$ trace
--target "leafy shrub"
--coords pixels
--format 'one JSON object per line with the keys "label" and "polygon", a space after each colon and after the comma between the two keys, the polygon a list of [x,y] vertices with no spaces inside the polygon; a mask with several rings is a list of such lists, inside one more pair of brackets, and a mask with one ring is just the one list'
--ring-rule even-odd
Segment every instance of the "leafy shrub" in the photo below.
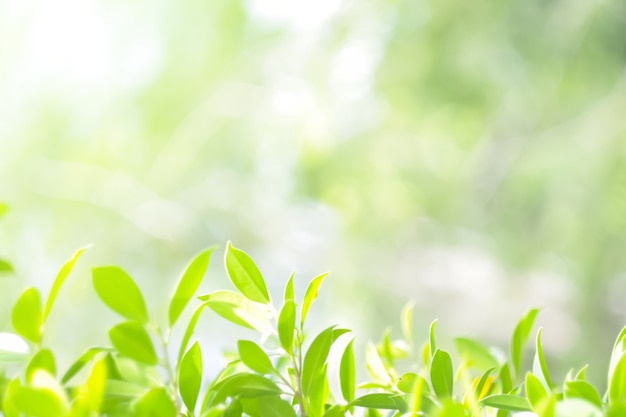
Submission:
{"label": "leafy shrub", "polygon": [[[529,310],[514,328],[509,357],[467,337],[454,339],[456,369],[450,353],[440,347],[436,337],[436,321],[432,323],[426,343],[416,345],[412,331],[412,306],[404,308],[401,319],[403,339],[393,341],[387,332],[379,343],[368,343],[364,357],[369,380],[357,384],[353,341],[350,330],[332,325],[314,336],[306,328],[308,313],[327,274],[315,276],[301,298],[295,295],[293,274],[287,281],[280,303],[274,304],[262,275],[249,255],[228,243],[225,253],[226,272],[237,291],[223,290],[195,296],[215,248],[202,251],[185,267],[169,305],[167,324],[158,325],[148,313],[144,297],[132,278],[119,266],[101,266],[92,269],[93,286],[101,301],[124,320],[107,331],[112,346],[88,348],[63,374],[58,372],[54,354],[43,342],[46,321],[63,284],[84,249],[77,252],[60,270],[45,298],[36,288],[27,288],[14,304],[11,319],[14,332],[0,332],[0,410],[5,417],[118,416],[165,417],[187,416],[214,417],[250,416],[257,417],[417,416],[444,417],[495,416],[586,417],[626,415],[626,328],[619,334],[612,353],[608,376],[608,391],[602,395],[585,377],[585,368],[568,374],[558,385],[551,377],[542,350],[541,329],[536,333],[533,369],[523,370],[523,349],[530,337],[538,309]],[[203,369],[202,345],[193,339],[198,318],[208,308],[233,324],[258,331],[259,339],[237,341],[238,356],[211,378]],[[173,346],[169,336],[175,325],[186,326],[180,343]],[[188,322],[180,323],[181,314],[193,300],[196,306]],[[337,352],[337,375],[330,375],[331,350]],[[330,389],[329,379],[339,380],[337,393]]]}

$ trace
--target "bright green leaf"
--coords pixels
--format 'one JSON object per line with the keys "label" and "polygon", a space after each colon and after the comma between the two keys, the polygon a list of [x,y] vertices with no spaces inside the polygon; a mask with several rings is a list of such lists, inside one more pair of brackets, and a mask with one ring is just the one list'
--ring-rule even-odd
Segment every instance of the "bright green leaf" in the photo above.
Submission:
{"label": "bright green leaf", "polygon": [[272,397],[268,397],[259,402],[259,417],[296,417],[296,413],[290,403],[284,400],[277,396]]}
{"label": "bright green leaf", "polygon": [[208,305],[206,302],[197,307],[188,323],[179,348],[177,362],[180,363],[185,352],[188,344],[193,334],[196,325],[202,312],[207,305]]}
{"label": "bright green leaf", "polygon": [[452,396],[453,388],[453,371],[452,362],[449,354],[445,351],[437,349],[432,360],[430,372],[430,376],[433,389],[439,399],[447,399]]}
{"label": "bright green leaf", "polygon": [[282,393],[281,389],[272,381],[258,374],[242,373],[237,373],[222,380],[213,387],[214,394],[210,401],[210,405],[216,405],[222,403],[228,398],[238,396],[242,398],[250,398],[270,396],[275,396]]}
{"label": "bright green leaf", "polygon": [[247,367],[254,371],[262,374],[271,373],[273,370],[273,366],[267,354],[255,342],[247,340],[238,340],[238,349],[241,360]]}
{"label": "bright green leaf", "polygon": [[63,399],[51,390],[26,386],[22,386],[12,391],[10,397],[10,401],[15,408],[29,417],[60,417],[64,415],[66,408]]}
{"label": "bright green leaf", "polygon": [[612,404],[622,403],[626,402],[626,354],[625,352],[617,363],[614,369],[609,382],[609,403]]}
{"label": "bright green leaf", "polygon": [[511,358],[515,375],[520,375],[522,363],[522,356],[523,350],[532,328],[536,317],[539,311],[538,309],[530,309],[518,323],[512,335],[511,348]]}
{"label": "bright green leaf", "polygon": [[226,268],[231,281],[238,290],[249,299],[256,302],[266,304],[270,302],[269,294],[264,280],[259,270],[251,258],[244,252],[236,248],[235,249],[229,241],[225,256]]}
{"label": "bright green leaf", "polygon": [[284,290],[284,302],[291,301],[295,302],[294,280],[295,272],[292,272]]}
{"label": "bright green leaf", "polygon": [[583,399],[600,408],[603,406],[601,397],[592,384],[586,381],[582,380],[575,380],[573,381],[569,381],[565,383],[564,394],[566,398],[578,398]]}
{"label": "bright green leaf", "polygon": [[181,277],[170,303],[169,310],[169,324],[172,328],[182,312],[197,290],[205,274],[209,264],[211,253],[216,248],[215,246],[205,250],[196,256],[189,264],[186,268]]}
{"label": "bright green leaf", "polygon": [[351,406],[355,406],[367,408],[394,410],[398,409],[397,405],[393,398],[396,394],[386,393],[373,393],[371,394],[367,394],[356,399],[349,404]]}
{"label": "bright green leaf", "polygon": [[456,338],[454,340],[456,345],[457,351],[462,359],[467,362],[468,366],[478,369],[482,371],[491,368],[496,368],[499,366],[498,362],[484,345],[474,340],[467,338]]}
{"label": "bright green leaf", "polygon": [[82,248],[75,252],[73,256],[69,261],[64,264],[58,273],[54,281],[46,302],[43,315],[43,323],[46,320],[57,297],[59,291],[68,276],[73,268],[75,263],[81,255],[87,248]]}
{"label": "bright green leaf", "polygon": [[148,321],[148,315],[144,299],[139,289],[133,280],[124,270],[117,266],[105,266],[92,269],[93,284],[96,292],[101,300],[110,308],[127,319],[134,320],[144,324]]}
{"label": "bright green leaf", "polygon": [[109,330],[109,337],[114,347],[122,354],[132,359],[145,363],[154,365],[158,363],[158,359],[150,337],[143,326],[138,322],[128,321],[117,325]]}
{"label": "bright green leaf", "polygon": [[302,304],[301,308],[300,321],[300,326],[304,325],[306,317],[310,308],[312,304],[318,296],[319,289],[323,281],[328,274],[329,273],[324,273],[314,278],[310,283],[305,293]]}
{"label": "bright green leaf", "polygon": [[286,300],[279,314],[277,326],[278,328],[278,333],[281,345],[290,356],[292,353],[292,349],[295,329],[296,315],[296,304],[291,300]]}
{"label": "bright green leaf", "polygon": [[542,402],[547,399],[549,395],[546,389],[541,381],[533,374],[529,372],[526,376],[525,384],[526,396],[531,407],[536,411],[540,408]]}
{"label": "bright green leaf", "polygon": [[42,335],[42,310],[40,292],[36,289],[31,287],[24,291],[13,308],[11,318],[13,327],[18,334],[35,343],[39,343]]}
{"label": "bright green leaf", "polygon": [[316,375],[315,379],[311,385],[310,392],[308,396],[308,406],[307,411],[309,417],[322,417],[329,394],[329,387],[327,375],[328,364],[324,364],[321,370]]}
{"label": "bright green leaf", "polygon": [[221,290],[198,297],[206,303],[212,310],[224,318],[238,325],[263,332],[268,332],[272,330],[270,321],[271,313],[267,306],[253,301],[236,292]]}
{"label": "bright green leaf", "polygon": [[353,347],[353,339],[347,345],[341,359],[340,366],[340,386],[343,397],[348,403],[354,400],[355,394],[355,361]]}
{"label": "bright green leaf", "polygon": [[137,417],[177,417],[177,411],[176,407],[165,388],[161,387],[155,387],[150,390],[144,395],[139,400],[135,405],[134,410],[134,415]]}
{"label": "bright green leaf", "polygon": [[109,350],[110,349],[98,347],[93,347],[87,349],[70,367],[66,372],[61,379],[61,383],[65,384],[75,375],[90,361],[99,353]]}
{"label": "bright green leaf", "polygon": [[496,394],[484,398],[479,402],[486,406],[503,410],[516,412],[517,411],[532,411],[528,402],[525,398],[514,395],[504,394]]}
{"label": "bright green leaf", "polygon": [[322,370],[328,356],[331,347],[338,337],[349,331],[344,329],[334,329],[335,326],[331,326],[320,333],[313,341],[307,351],[304,360],[302,368],[302,391],[305,396],[309,395],[311,391],[313,383],[317,378],[318,373]]}
{"label": "bright green leaf", "polygon": [[26,368],[25,373],[25,378],[27,382],[31,382],[33,376],[37,370],[44,370],[51,375],[56,375],[56,364],[54,356],[52,352],[48,349],[42,349],[35,354],[31,359]]}
{"label": "bright green leaf", "polygon": [[10,273],[14,271],[14,269],[11,263],[3,259],[0,259],[0,273]]}
{"label": "bright green leaf", "polygon": [[203,366],[201,349],[199,343],[196,341],[183,357],[178,369],[178,384],[180,393],[186,408],[193,413],[196,404],[202,381]]}
{"label": "bright green leaf", "polygon": [[541,339],[542,327],[538,331],[536,341],[536,352],[534,360],[534,364],[533,368],[534,372],[540,379],[547,389],[551,390],[552,384],[544,354]]}

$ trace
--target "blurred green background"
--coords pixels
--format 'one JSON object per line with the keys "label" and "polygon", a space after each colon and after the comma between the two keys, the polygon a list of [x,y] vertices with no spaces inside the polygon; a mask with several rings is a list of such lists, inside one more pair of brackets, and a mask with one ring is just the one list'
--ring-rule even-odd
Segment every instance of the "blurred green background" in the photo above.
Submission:
{"label": "blurred green background", "polygon": [[[105,327],[117,319],[95,300],[88,269],[93,265],[116,263],[128,270],[145,290],[153,311],[162,313],[177,274],[194,253],[212,244],[230,240],[255,258],[276,296],[294,267],[301,290],[316,273],[331,271],[317,306],[318,325],[331,321],[358,329],[359,339],[376,338],[388,325],[399,331],[398,316],[404,302],[416,302],[416,323],[421,331],[437,316],[442,333],[478,337],[505,348],[516,320],[530,307],[539,306],[547,351],[561,368],[591,363],[596,379],[603,375],[613,339],[626,320],[626,11],[625,1],[525,0],[494,1],[422,0],[214,0],[206,1],[0,0],[0,198],[12,208],[0,225],[0,256],[13,261],[17,272],[0,276],[0,330],[9,330],[11,302],[27,284],[47,290],[58,268],[77,248],[93,243],[62,293],[47,334],[48,341],[72,357],[92,342],[107,343]],[[214,258],[205,290],[228,287],[220,254]],[[206,319],[218,350],[221,328]]]}

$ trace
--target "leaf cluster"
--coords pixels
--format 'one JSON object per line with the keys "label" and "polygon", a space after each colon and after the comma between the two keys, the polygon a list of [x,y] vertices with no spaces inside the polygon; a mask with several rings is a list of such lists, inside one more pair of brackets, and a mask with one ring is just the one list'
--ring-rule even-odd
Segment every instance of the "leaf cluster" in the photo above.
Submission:
{"label": "leaf cluster", "polygon": [[[33,287],[25,289],[15,303],[11,315],[12,332],[0,332],[0,415],[7,417],[90,417],[99,416],[180,417],[334,417],[343,416],[436,417],[521,416],[552,417],[614,417],[626,415],[626,328],[619,334],[612,353],[608,374],[608,389],[602,395],[585,377],[585,369],[570,372],[560,384],[552,380],[541,344],[541,328],[536,332],[533,368],[524,371],[523,355],[539,310],[529,310],[514,328],[508,355],[468,338],[455,338],[453,352],[438,345],[435,320],[423,344],[415,343],[412,327],[413,306],[406,306],[401,315],[402,338],[393,341],[388,331],[379,343],[368,343],[364,356],[367,379],[357,383],[357,363],[351,331],[332,324],[317,334],[308,334],[307,318],[327,273],[313,278],[301,297],[295,293],[294,274],[290,276],[277,303],[271,296],[262,273],[248,254],[228,243],[224,256],[225,269],[234,289],[197,294],[216,247],[199,252],[183,270],[170,299],[166,323],[158,323],[147,309],[143,293],[130,275],[119,266],[100,266],[92,269],[93,288],[104,305],[119,315],[122,320],[108,330],[110,345],[90,347],[64,373],[58,370],[54,353],[44,341],[46,322],[61,289],[84,249],[79,250],[60,270],[48,295]],[[205,371],[203,349],[195,331],[200,315],[209,310],[235,325],[254,330],[259,338],[237,341],[237,354],[214,376]],[[183,337],[174,344],[170,336],[176,325],[184,326]],[[195,309],[186,322],[180,320],[190,303]]]}

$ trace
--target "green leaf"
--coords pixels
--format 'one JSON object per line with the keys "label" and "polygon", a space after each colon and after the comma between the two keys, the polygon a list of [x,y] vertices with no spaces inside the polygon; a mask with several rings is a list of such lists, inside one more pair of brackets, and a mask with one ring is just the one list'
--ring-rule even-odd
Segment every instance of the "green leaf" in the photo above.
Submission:
{"label": "green leaf", "polygon": [[436,338],[435,330],[436,328],[437,320],[434,320],[431,324],[429,328],[429,343],[428,343],[430,354],[431,360],[434,355],[437,349]]}
{"label": "green leaf", "polygon": [[150,390],[144,395],[139,400],[135,405],[134,410],[134,415],[138,417],[177,417],[177,410],[175,405],[164,387],[155,387]]}
{"label": "green leaf", "polygon": [[3,259],[0,259],[0,273],[10,273],[14,271],[14,269],[11,263]]}
{"label": "green leaf", "polygon": [[85,366],[89,362],[98,354],[102,352],[108,351],[111,349],[99,347],[93,347],[87,349],[70,367],[63,376],[61,381],[64,385]]}
{"label": "green leaf", "polygon": [[543,401],[547,399],[549,395],[546,389],[543,384],[536,376],[529,372],[526,376],[525,384],[526,396],[533,410],[537,412],[540,408]]}
{"label": "green leaf", "polygon": [[564,394],[566,398],[578,398],[583,399],[593,404],[599,408],[603,408],[602,400],[599,394],[596,390],[593,385],[586,381],[582,380],[576,380],[572,381],[565,382]]}
{"label": "green leaf", "polygon": [[356,399],[349,404],[351,406],[355,406],[367,408],[394,410],[398,409],[396,402],[393,398],[397,394],[385,393],[373,393],[371,394],[367,394]]}
{"label": "green leaf", "polygon": [[512,391],[513,383],[511,373],[510,365],[506,362],[501,368],[498,377],[502,387],[502,392],[506,393]]}
{"label": "green leaf", "polygon": [[497,394],[486,397],[479,401],[482,405],[503,410],[516,412],[517,411],[531,411],[530,405],[526,399],[515,395],[505,394]]}
{"label": "green leaf", "polygon": [[296,417],[296,414],[290,403],[284,400],[277,396],[268,397],[259,402],[259,417]]}
{"label": "green leaf", "polygon": [[127,319],[134,320],[144,324],[148,321],[148,315],[144,299],[139,289],[133,280],[124,270],[117,266],[106,266],[93,268],[92,272],[93,284],[96,292],[101,300],[111,309]]}
{"label": "green leaf", "polygon": [[293,300],[286,300],[279,314],[277,328],[278,326],[278,333],[281,345],[286,352],[290,355],[292,355],[292,351],[295,328],[296,316],[296,306]]}
{"label": "green leaf", "polygon": [[404,306],[404,307],[401,313],[401,322],[402,332],[404,337],[406,341],[409,345],[413,345],[413,322],[412,320],[414,308],[414,304],[408,304]]}
{"label": "green leaf", "polygon": [[62,417],[65,413],[66,407],[62,398],[60,398],[52,390],[27,386],[16,386],[10,393],[10,401],[13,406],[22,413],[30,417]]}
{"label": "green leaf", "polygon": [[81,255],[87,248],[82,248],[75,252],[73,256],[69,261],[64,264],[58,273],[54,281],[46,302],[43,315],[43,323],[46,320],[57,297],[59,291],[68,276],[73,268],[75,263]]}
{"label": "green leaf", "polygon": [[250,300],[239,293],[223,290],[221,290],[201,296],[198,298],[205,301],[210,308],[219,315],[228,320],[238,325],[262,332],[268,332],[272,330],[270,321],[271,313],[267,306]]}
{"label": "green leaf", "polygon": [[238,340],[238,349],[241,360],[247,367],[256,372],[263,374],[271,373],[273,370],[273,366],[267,354],[255,342],[247,340]]}
{"label": "green leaf", "polygon": [[176,289],[170,303],[169,310],[169,326],[172,328],[182,312],[197,290],[205,274],[209,264],[211,254],[216,247],[215,245],[198,254],[190,263],[186,268],[179,281]]}
{"label": "green leaf", "polygon": [[178,369],[178,381],[179,391],[185,405],[192,414],[196,404],[202,381],[203,366],[201,349],[199,343],[196,341],[183,357]]}
{"label": "green leaf", "polygon": [[311,385],[311,389],[308,398],[308,404],[307,411],[309,417],[322,417],[325,405],[328,399],[329,393],[329,387],[327,375],[328,364],[324,364],[321,370],[316,375],[315,379]]}
{"label": "green leaf", "polygon": [[626,403],[626,353],[624,353],[617,363],[614,369],[609,382],[609,403],[611,404]]}
{"label": "green leaf", "polygon": [[310,394],[313,383],[317,378],[318,373],[321,372],[326,361],[331,347],[338,337],[349,331],[344,329],[335,329],[335,326],[331,326],[320,333],[313,341],[307,351],[304,360],[302,368],[302,392],[306,397]]}
{"label": "green leaf", "polygon": [[355,361],[353,349],[353,339],[347,345],[342,356],[340,364],[340,385],[342,394],[345,401],[349,403],[354,400],[355,394]]}
{"label": "green leaf", "polygon": [[104,397],[106,385],[107,371],[107,366],[104,359],[96,361],[86,381],[79,389],[78,395],[81,400],[85,404],[87,409],[95,413],[99,413]]}
{"label": "green leaf", "polygon": [[204,303],[197,307],[192,316],[188,324],[182,339],[181,342],[178,353],[177,363],[180,363],[185,352],[188,344],[193,334],[194,330],[201,313],[207,305],[207,303]]}
{"label": "green leaf", "polygon": [[538,309],[530,309],[518,323],[512,335],[511,348],[511,358],[515,375],[520,375],[522,364],[522,355],[524,347],[528,339],[536,317],[539,311]]}
{"label": "green leaf", "polygon": [[295,302],[294,280],[295,272],[292,272],[284,290],[284,302],[291,301]]}
{"label": "green leaf", "polygon": [[462,359],[467,362],[468,366],[473,367],[482,371],[492,368],[496,368],[500,365],[497,361],[485,346],[477,341],[467,338],[456,338],[454,340],[456,345],[457,351]]}
{"label": "green leaf", "polygon": [[56,375],[56,365],[54,356],[49,349],[42,349],[35,354],[31,359],[26,368],[25,373],[25,377],[26,381],[30,383],[34,374],[38,370],[44,370],[51,375]]}
{"label": "green leaf", "polygon": [[438,398],[442,400],[451,398],[453,390],[453,371],[452,362],[449,354],[445,351],[437,349],[433,357],[430,371],[430,375],[432,386]]}
{"label": "green leaf", "polygon": [[230,280],[239,291],[250,300],[260,303],[266,304],[270,302],[269,294],[264,280],[259,270],[251,258],[244,252],[238,249],[234,248],[230,242],[228,242],[225,258],[226,267]]}
{"label": "green leaf", "polygon": [[216,405],[222,403],[229,397],[252,398],[278,395],[282,393],[281,389],[272,381],[258,374],[244,373],[237,373],[222,380],[213,387],[214,395],[211,399],[209,405]]}
{"label": "green leaf", "polygon": [[544,355],[541,340],[542,327],[538,331],[536,341],[536,352],[534,360],[534,373],[538,375],[541,381],[545,386],[550,391],[552,386],[551,380]]}
{"label": "green leaf", "polygon": [[31,287],[24,291],[16,303],[13,309],[11,318],[13,327],[18,334],[35,343],[39,343],[42,335],[42,310],[40,292],[36,289]]}
{"label": "green leaf", "polygon": [[30,352],[28,344],[19,336],[15,334],[7,332],[0,332],[0,363],[19,362],[23,361],[29,356]]}
{"label": "green leaf", "polygon": [[150,337],[140,322],[128,321],[117,325],[109,330],[109,336],[113,345],[119,352],[128,357],[137,361],[153,365],[158,364],[158,359]]}
{"label": "green leaf", "polygon": [[311,306],[317,297],[319,289],[323,281],[328,274],[329,273],[324,273],[314,278],[310,283],[306,291],[301,308],[300,323],[301,328],[304,325],[306,317]]}

